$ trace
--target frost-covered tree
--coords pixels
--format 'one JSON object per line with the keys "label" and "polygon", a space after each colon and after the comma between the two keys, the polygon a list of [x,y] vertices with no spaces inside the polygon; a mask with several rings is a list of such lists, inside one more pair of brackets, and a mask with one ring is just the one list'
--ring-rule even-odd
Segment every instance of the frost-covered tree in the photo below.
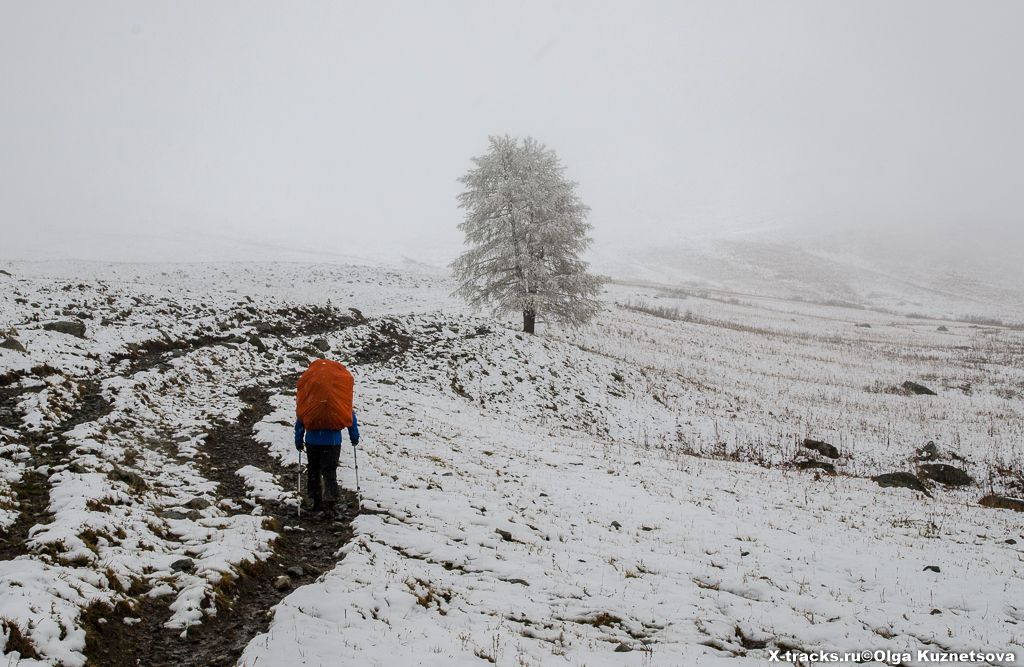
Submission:
{"label": "frost-covered tree", "polygon": [[563,166],[555,152],[530,137],[523,140],[507,136],[490,137],[490,150],[485,154],[473,159],[474,167],[459,180],[467,188],[458,197],[459,205],[465,212],[465,219],[459,226],[469,248],[451,265],[459,284],[456,293],[475,308],[488,308],[496,314],[522,311],[524,332],[533,334],[537,317],[575,326],[587,323],[599,310],[598,294],[602,281],[588,272],[588,265],[578,256],[591,242],[586,217],[589,211],[575,192],[576,184],[566,179]]}

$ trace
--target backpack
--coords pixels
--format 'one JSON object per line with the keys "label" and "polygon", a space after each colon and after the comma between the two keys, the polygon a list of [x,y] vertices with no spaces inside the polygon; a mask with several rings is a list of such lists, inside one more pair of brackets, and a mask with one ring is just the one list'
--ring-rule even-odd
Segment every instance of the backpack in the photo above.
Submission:
{"label": "backpack", "polygon": [[312,362],[298,380],[296,400],[296,415],[307,430],[339,430],[353,426],[352,404],[353,400],[354,378],[345,366],[335,361],[319,359]]}

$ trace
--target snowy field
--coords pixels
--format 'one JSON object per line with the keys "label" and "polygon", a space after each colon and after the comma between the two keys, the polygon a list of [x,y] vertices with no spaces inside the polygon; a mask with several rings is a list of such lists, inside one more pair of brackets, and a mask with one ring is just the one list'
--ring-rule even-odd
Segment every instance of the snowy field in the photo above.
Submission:
{"label": "snowy field", "polygon": [[[95,638],[153,623],[183,647],[204,626],[219,628],[249,579],[316,526],[282,527],[278,514],[295,510],[292,380],[315,354],[350,363],[357,380],[356,406],[361,422],[359,513],[334,565],[281,591],[269,616],[241,652],[241,665],[621,665],[766,664],[774,651],[887,651],[895,657],[921,650],[991,652],[970,664],[1014,664],[1024,658],[1024,526],[1020,512],[980,506],[982,496],[1024,497],[1024,331],[780,300],[609,285],[601,321],[581,331],[543,330],[537,338],[519,335],[512,324],[474,316],[447,296],[452,286],[438,274],[363,266],[279,264],[173,265],[0,263],[0,524],[4,531],[0,603],[5,658],[13,665],[99,664]],[[963,487],[923,480],[925,492],[877,485],[872,475],[918,472],[930,463],[951,466],[971,477]],[[43,327],[64,319],[85,322],[84,337]],[[354,490],[351,450],[345,446],[341,478]],[[835,445],[835,457],[802,446],[806,437]],[[936,395],[917,395],[902,387],[908,381],[928,386]]]}

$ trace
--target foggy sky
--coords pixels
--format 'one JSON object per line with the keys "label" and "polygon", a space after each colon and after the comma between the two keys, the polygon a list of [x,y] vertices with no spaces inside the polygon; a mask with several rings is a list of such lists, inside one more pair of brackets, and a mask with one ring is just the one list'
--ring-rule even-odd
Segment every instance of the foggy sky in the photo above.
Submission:
{"label": "foggy sky", "polygon": [[12,258],[46,246],[72,257],[93,237],[110,245],[126,235],[182,240],[232,239],[311,250],[373,255],[394,248],[423,260],[448,255],[459,245],[456,180],[494,134],[532,135],[557,150],[590,207],[597,241],[606,248],[642,237],[661,239],[732,228],[859,226],[975,236],[1024,247],[1024,178],[1024,2],[1003,2],[722,2],[277,2],[3,2],[0,8],[0,257]]}

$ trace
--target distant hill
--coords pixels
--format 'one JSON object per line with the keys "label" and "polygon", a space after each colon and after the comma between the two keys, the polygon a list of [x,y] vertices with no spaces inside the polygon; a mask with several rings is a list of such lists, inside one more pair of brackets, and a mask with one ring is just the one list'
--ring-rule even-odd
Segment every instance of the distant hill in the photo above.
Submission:
{"label": "distant hill", "polygon": [[666,244],[618,249],[613,253],[602,247],[593,252],[594,269],[618,279],[725,290],[740,293],[823,302],[833,302],[897,312],[960,317],[970,316],[1016,322],[1024,322],[1024,270],[1012,245],[987,244],[961,236],[879,232],[821,232],[812,234],[778,229],[696,236]]}

